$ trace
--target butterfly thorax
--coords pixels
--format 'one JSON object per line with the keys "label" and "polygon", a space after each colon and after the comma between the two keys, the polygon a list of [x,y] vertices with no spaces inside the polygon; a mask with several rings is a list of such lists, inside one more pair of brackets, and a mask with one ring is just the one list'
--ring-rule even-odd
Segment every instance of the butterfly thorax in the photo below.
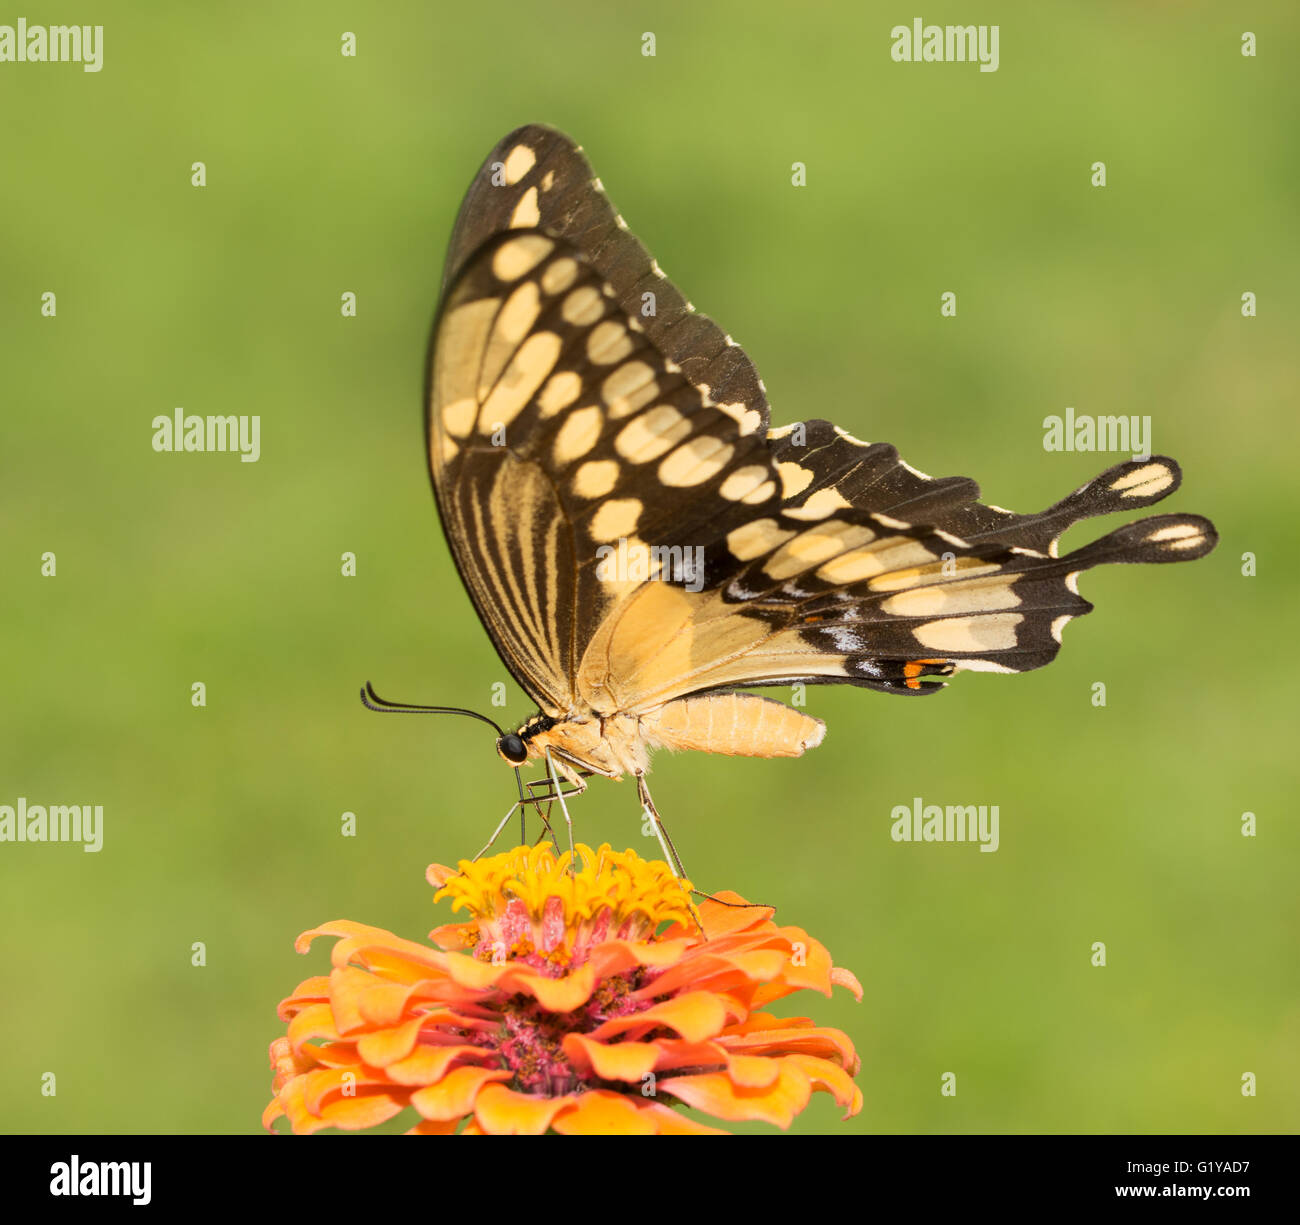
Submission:
{"label": "butterfly thorax", "polygon": [[574,770],[583,770],[617,779],[626,773],[645,772],[648,768],[648,749],[636,718],[626,714],[603,716],[590,711],[580,711],[559,719],[539,712],[519,727],[517,734],[527,748],[529,760],[545,760],[549,752],[561,775],[572,779]]}

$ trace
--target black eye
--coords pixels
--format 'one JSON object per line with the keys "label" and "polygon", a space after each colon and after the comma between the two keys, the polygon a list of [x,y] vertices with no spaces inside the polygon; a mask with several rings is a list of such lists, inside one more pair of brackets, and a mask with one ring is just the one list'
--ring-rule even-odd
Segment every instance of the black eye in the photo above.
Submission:
{"label": "black eye", "polygon": [[522,739],[517,734],[511,733],[500,738],[497,743],[498,751],[505,760],[513,765],[520,765],[527,759],[528,751]]}

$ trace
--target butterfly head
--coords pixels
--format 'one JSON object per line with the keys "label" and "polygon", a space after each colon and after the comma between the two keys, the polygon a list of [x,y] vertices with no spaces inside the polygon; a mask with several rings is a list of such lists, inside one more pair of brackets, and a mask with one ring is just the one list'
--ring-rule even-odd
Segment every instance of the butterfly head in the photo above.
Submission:
{"label": "butterfly head", "polygon": [[502,736],[496,741],[497,753],[511,766],[517,768],[527,760],[529,755],[528,748],[522,737],[517,733],[512,732]]}
{"label": "butterfly head", "polygon": [[540,712],[524,722],[515,732],[505,733],[499,737],[496,747],[499,756],[514,768],[521,767],[530,757],[541,756],[537,746],[533,744],[534,738],[549,731],[557,725],[557,720]]}

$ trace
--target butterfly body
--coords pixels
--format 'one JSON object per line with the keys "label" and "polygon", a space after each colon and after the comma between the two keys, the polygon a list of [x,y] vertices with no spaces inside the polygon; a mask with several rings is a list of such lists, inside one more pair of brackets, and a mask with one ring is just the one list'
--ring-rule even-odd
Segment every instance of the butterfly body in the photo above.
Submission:
{"label": "butterfly body", "polygon": [[502,754],[511,765],[522,766],[528,761],[544,762],[549,750],[561,774],[570,781],[579,782],[578,769],[613,779],[649,772],[651,750],[662,748],[756,757],[795,757],[822,742],[825,723],[773,700],[745,693],[717,693],[674,700],[640,715],[618,712],[602,716],[590,711],[560,719],[538,714],[523,724],[516,733],[528,753],[517,761]]}
{"label": "butterfly body", "polygon": [[822,419],[771,430],[765,390],[744,350],[686,301],[613,210],[578,146],[555,130],[531,124],[503,139],[470,185],[453,233],[431,345],[426,420],[430,469],[444,531],[470,598],[507,668],[540,712],[497,744],[509,765],[544,761],[572,783],[589,774],[643,779],[656,747],[764,757],[795,756],[820,743],[825,727],[801,711],[737,689],[839,682],[907,696],[934,692],[958,671],[1026,672],[1055,658],[1065,624],[1092,608],[1078,593],[1078,575],[1095,564],[1189,560],[1209,553],[1218,536],[1204,517],[1178,514],[1138,519],[1064,556],[1057,545],[1066,528],[1087,517],[1149,505],[1176,490],[1182,476],[1175,462],[1158,456],[1117,464],[1040,513],[1021,515],[979,502],[979,488],[966,477],[931,478],[904,463],[888,443],[866,443]]}

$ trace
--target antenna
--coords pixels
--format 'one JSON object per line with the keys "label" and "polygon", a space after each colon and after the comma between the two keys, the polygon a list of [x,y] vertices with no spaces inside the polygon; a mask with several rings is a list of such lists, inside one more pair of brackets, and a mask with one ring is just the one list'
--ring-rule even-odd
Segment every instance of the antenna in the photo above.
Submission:
{"label": "antenna", "polygon": [[[506,735],[505,731],[487,716],[462,708],[431,706],[391,702],[379,696],[368,680],[360,692],[362,704],[368,709],[380,713],[446,713],[472,717],[488,724],[502,737]],[[524,827],[524,806],[530,801],[526,798],[519,770],[511,770],[516,780],[519,797],[521,832],[521,844],[526,842]],[[541,814],[540,801],[532,801]]]}
{"label": "antenna", "polygon": [[419,705],[395,702],[391,702],[379,696],[368,680],[361,691],[361,701],[368,709],[381,713],[445,713],[463,715],[483,721],[496,730],[499,737],[506,734],[502,728],[486,716],[470,710],[459,708]]}

